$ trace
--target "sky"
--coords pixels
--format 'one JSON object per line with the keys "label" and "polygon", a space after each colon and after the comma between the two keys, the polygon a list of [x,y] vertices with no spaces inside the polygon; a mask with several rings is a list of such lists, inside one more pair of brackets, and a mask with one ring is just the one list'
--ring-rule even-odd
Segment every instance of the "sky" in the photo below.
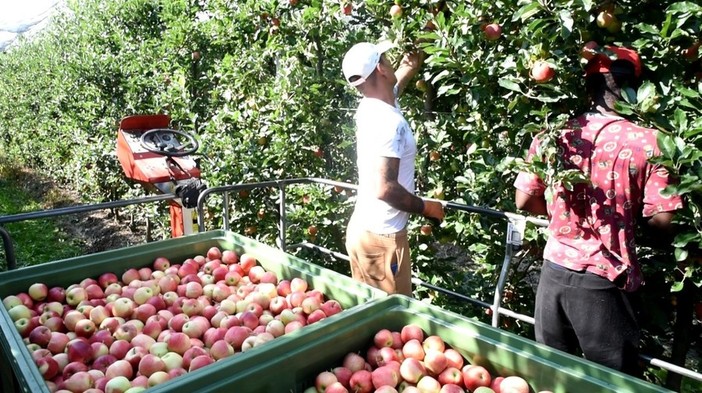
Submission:
{"label": "sky", "polygon": [[62,0],[0,0],[0,51],[4,50],[4,48],[17,38],[18,34],[30,32],[40,28],[56,5],[62,2]]}

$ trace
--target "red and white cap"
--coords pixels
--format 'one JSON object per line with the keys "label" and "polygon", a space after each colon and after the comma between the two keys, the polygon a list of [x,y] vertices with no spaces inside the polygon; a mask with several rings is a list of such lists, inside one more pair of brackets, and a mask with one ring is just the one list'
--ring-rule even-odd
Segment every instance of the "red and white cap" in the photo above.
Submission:
{"label": "red and white cap", "polygon": [[[373,72],[380,61],[381,55],[395,46],[389,41],[383,41],[376,44],[365,42],[355,44],[352,48],[347,51],[342,62],[342,68],[346,81],[353,86],[357,86],[363,83]],[[358,80],[353,78],[358,76]]]}
{"label": "red and white cap", "polygon": [[639,56],[637,52],[631,49],[623,47],[609,45],[605,45],[603,53],[599,53],[592,58],[588,63],[585,70],[585,74],[588,75],[596,73],[611,73],[611,66],[614,60],[624,60],[634,64],[635,73],[636,77],[641,76],[642,70],[642,64]]}

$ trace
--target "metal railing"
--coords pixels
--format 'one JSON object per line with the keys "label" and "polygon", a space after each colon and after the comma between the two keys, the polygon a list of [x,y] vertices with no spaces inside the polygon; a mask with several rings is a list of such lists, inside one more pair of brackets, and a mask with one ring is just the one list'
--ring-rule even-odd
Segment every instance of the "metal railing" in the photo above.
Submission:
{"label": "metal railing", "polygon": [[[525,225],[528,223],[539,226],[548,226],[546,220],[485,208],[437,200],[448,209],[507,220],[507,227],[505,243],[505,255],[492,302],[490,303],[433,285],[417,278],[413,278],[413,283],[493,311],[491,326],[498,328],[500,315],[523,321],[533,325],[534,317],[501,307],[501,298],[514,254],[521,247]],[[279,192],[280,215],[276,245],[285,252],[289,248],[309,248],[343,260],[349,261],[348,255],[306,242],[290,245],[286,245],[286,186],[298,184],[319,184],[355,190],[357,185],[320,178],[296,178],[255,183],[246,183],[208,188],[199,195],[197,207],[198,232],[206,231],[205,214],[205,203],[212,194],[223,194],[223,230],[230,230],[229,223],[231,212],[230,192],[260,188],[277,188]],[[68,215],[164,201],[170,201],[178,198],[173,194],[159,195],[126,200],[76,206],[11,215],[0,216],[0,237],[2,237],[8,269],[16,269],[16,263],[13,243],[10,235],[2,225],[9,223]],[[651,365],[702,382],[702,374],[668,362],[645,355],[641,355],[641,359]]]}

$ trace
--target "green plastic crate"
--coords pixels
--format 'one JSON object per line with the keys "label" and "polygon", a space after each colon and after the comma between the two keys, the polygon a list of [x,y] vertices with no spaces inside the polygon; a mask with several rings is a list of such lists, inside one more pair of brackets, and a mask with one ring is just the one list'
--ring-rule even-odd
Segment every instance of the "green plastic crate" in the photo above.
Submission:
{"label": "green plastic crate", "polygon": [[[307,280],[312,288],[320,290],[329,298],[337,300],[345,310],[327,320],[341,318],[353,308],[374,299],[388,296],[385,292],[355,281],[348,277],[297,258],[278,249],[228,231],[217,230],[130,247],[52,262],[36,266],[0,273],[0,298],[25,291],[33,283],[42,282],[50,286],[67,286],[88,277],[97,278],[101,273],[114,272],[119,276],[128,269],[151,266],[155,257],[164,256],[177,263],[198,254],[204,255],[211,246],[252,254],[265,269],[276,273],[279,278],[301,277]],[[4,307],[0,307],[0,386],[3,392],[49,392],[26,347],[16,330],[10,317]],[[213,375],[219,377],[216,371],[207,369],[226,367],[227,377],[235,374],[247,366],[247,358],[263,350],[257,349],[227,358],[219,362],[176,379],[187,380],[189,385],[204,386],[214,382]],[[304,334],[305,329],[315,326],[311,325],[302,329],[280,337],[273,341],[287,341]],[[174,391],[175,386],[169,387],[169,382],[164,384],[162,391]],[[12,382],[13,374],[17,381],[16,387]],[[189,391],[200,391],[196,388]]]}
{"label": "green plastic crate", "polygon": [[[293,341],[272,342],[270,347],[238,364],[245,369],[234,369],[224,365],[216,365],[209,374],[217,380],[204,387],[193,379],[173,380],[168,389],[179,391],[256,393],[261,392],[300,392],[312,385],[317,374],[342,364],[343,358],[348,352],[364,351],[371,345],[374,334],[382,328],[398,331],[406,324],[418,324],[428,334],[441,336],[446,343],[461,353],[472,363],[486,366],[493,375],[519,375],[526,379],[533,391],[550,390],[556,393],[573,393],[628,392],[635,393],[670,392],[660,387],[588,361],[539,344],[535,342],[428,304],[399,295],[393,295],[355,308],[343,318],[309,326],[308,330]],[[154,391],[164,391],[167,387],[165,383],[160,390],[158,386]]]}

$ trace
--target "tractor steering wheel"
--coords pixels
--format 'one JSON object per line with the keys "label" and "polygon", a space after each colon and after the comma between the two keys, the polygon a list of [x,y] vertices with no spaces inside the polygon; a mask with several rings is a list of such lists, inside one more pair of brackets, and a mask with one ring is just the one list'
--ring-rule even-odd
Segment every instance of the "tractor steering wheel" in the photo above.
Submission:
{"label": "tractor steering wheel", "polygon": [[[151,129],[143,133],[140,138],[140,143],[143,148],[153,153],[162,155],[168,157],[180,157],[194,154],[199,148],[199,144],[193,135],[179,130],[164,128],[159,128],[155,129]],[[184,138],[185,142],[181,144],[176,135]]]}

